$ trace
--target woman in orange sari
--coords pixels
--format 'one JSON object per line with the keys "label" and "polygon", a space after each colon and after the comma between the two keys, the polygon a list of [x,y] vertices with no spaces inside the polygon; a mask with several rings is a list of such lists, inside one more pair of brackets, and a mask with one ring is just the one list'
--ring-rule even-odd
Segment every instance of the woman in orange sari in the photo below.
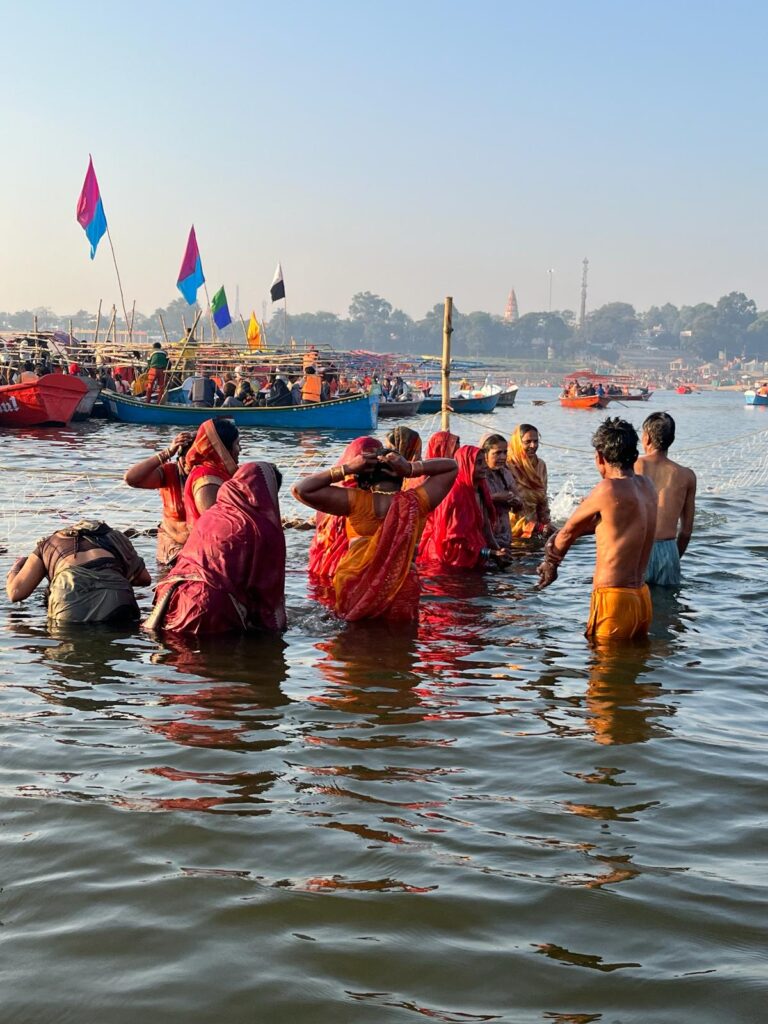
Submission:
{"label": "woman in orange sari", "polygon": [[158,527],[156,556],[158,564],[166,567],[173,564],[189,535],[183,494],[187,471],[184,457],[193,440],[192,433],[179,432],[169,447],[131,466],[124,474],[124,481],[130,487],[142,489],[154,489],[160,492],[163,507],[162,520]]}
{"label": "woman in orange sari", "polygon": [[[294,486],[293,493],[298,500],[325,514],[345,518],[349,549],[339,562],[333,577],[335,613],[347,621],[377,618],[399,621],[412,621],[417,618],[420,587],[413,560],[419,537],[429,512],[439,505],[452,486],[457,470],[454,460],[440,459],[411,463],[393,450],[367,449],[346,464],[305,477]],[[422,474],[427,480],[420,488],[402,491],[403,478]],[[350,476],[356,477],[357,487],[343,488],[332,486]]]}
{"label": "woman in orange sari", "polygon": [[[309,573],[311,581],[316,584],[326,584],[332,580],[341,559],[348,551],[349,545],[346,529],[346,517],[331,515],[318,511],[316,515],[316,531],[309,550]],[[345,449],[341,457],[334,465],[333,470],[349,464],[366,451],[378,451],[381,446],[379,441],[372,437],[360,437],[351,442]],[[333,485],[346,488],[357,488],[357,476],[347,476]]]}
{"label": "woman in orange sari", "polygon": [[517,426],[510,439],[507,456],[507,466],[513,477],[523,504],[522,510],[518,512],[510,511],[510,525],[513,539],[528,539],[532,537],[546,537],[553,532],[547,494],[548,477],[546,464],[537,455],[540,439],[538,429],[529,424],[523,423]]}
{"label": "woman in orange sari", "polygon": [[187,521],[191,529],[202,513],[214,504],[219,488],[234,475],[237,469],[240,450],[239,433],[233,421],[221,416],[202,423],[186,456],[188,475],[184,489],[184,503]]}

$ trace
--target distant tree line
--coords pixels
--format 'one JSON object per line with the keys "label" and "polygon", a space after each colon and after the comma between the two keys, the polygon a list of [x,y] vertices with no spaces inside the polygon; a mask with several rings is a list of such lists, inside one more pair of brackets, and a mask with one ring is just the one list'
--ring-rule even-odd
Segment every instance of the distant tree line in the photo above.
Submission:
{"label": "distant tree line", "polygon": [[[529,312],[513,323],[481,310],[464,314],[454,305],[453,351],[457,356],[476,357],[545,358],[550,349],[557,358],[592,354],[612,362],[633,345],[679,350],[708,362],[724,351],[728,357],[768,359],[768,311],[758,312],[755,302],[740,292],[731,292],[717,302],[678,307],[670,303],[638,313],[630,303],[610,302],[588,313],[584,327],[578,327],[573,310]],[[380,352],[393,351],[435,355],[442,349],[443,302],[434,305],[421,319],[414,319],[379,295],[367,291],[353,295],[346,318],[330,312],[288,314],[285,325],[280,311],[267,324],[268,341],[280,345],[285,328],[289,337],[342,348],[362,348]],[[191,324],[197,311],[180,298],[148,315],[135,311],[134,330],[159,334],[161,315],[170,338],[181,337],[184,322]],[[60,316],[43,307],[11,314],[0,312],[0,328],[14,330],[30,330],[36,314],[40,329],[67,329],[70,316]],[[94,329],[95,314],[81,309],[71,316],[74,331]],[[228,336],[239,336],[242,326],[233,323]],[[102,314],[102,331],[106,330],[110,315]],[[123,328],[123,317],[118,318],[118,328]]]}

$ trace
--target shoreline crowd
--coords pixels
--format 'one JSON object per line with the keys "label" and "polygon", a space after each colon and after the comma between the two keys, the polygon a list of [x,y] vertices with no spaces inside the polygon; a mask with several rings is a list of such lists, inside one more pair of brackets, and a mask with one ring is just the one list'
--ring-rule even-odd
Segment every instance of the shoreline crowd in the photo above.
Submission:
{"label": "shoreline crowd", "polygon": [[[519,423],[509,440],[496,433],[485,434],[478,447],[445,430],[429,437],[422,458],[422,439],[416,431],[399,425],[384,440],[364,436],[350,443],[334,466],[301,478],[291,489],[296,499],[316,512],[316,525],[307,560],[312,595],[345,621],[372,619],[414,623],[419,615],[420,576],[504,568],[517,553],[544,545],[537,588],[551,585],[568,550],[582,535],[596,535],[596,562],[587,635],[594,639],[637,639],[646,636],[653,615],[648,583],[673,587],[680,583],[680,561],[690,539],[695,511],[696,476],[667,456],[675,434],[674,420],[666,413],[652,413],[642,425],[642,457],[635,427],[620,418],[606,418],[592,437],[598,483],[559,530],[552,523],[547,493],[548,469],[538,454],[541,434],[533,424]],[[163,506],[157,541],[158,578],[153,609],[143,627],[157,632],[197,638],[253,629],[285,629],[285,539],[279,508],[280,469],[265,460],[239,465],[240,439],[235,422],[218,416],[203,423],[194,435],[181,431],[167,448],[129,467],[124,478],[127,486],[158,491]],[[49,619],[59,622],[137,621],[140,615],[133,589],[151,583],[147,568],[125,535],[98,520],[85,520],[42,539],[30,555],[18,558],[7,575],[6,592],[12,602],[22,601],[47,579]]]}

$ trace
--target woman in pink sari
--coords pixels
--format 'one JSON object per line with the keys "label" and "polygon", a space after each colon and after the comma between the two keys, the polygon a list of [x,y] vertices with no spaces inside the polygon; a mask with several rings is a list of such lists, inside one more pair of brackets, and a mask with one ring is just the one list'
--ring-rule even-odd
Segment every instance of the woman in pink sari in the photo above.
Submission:
{"label": "woman in pink sari", "polygon": [[286,628],[284,596],[285,576],[285,540],[281,522],[278,495],[281,476],[271,463],[257,462],[244,465],[220,488],[215,504],[200,516],[170,575],[157,585],[154,610],[145,624],[146,629],[198,636],[259,628],[278,632]]}
{"label": "woman in pink sari", "polygon": [[191,529],[202,513],[214,504],[219,488],[234,475],[237,469],[240,447],[238,430],[234,422],[224,417],[217,417],[203,422],[198,430],[193,443],[186,454],[185,461],[188,474],[184,488],[184,505],[187,523]]}

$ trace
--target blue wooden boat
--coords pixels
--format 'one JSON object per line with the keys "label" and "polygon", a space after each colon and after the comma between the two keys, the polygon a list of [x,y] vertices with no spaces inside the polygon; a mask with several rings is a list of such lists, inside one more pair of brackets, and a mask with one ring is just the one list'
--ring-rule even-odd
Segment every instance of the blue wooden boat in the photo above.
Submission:
{"label": "blue wooden boat", "polygon": [[221,415],[234,421],[239,428],[257,427],[293,430],[326,429],[371,431],[377,428],[380,396],[357,395],[331,401],[295,406],[209,407],[190,406],[177,402],[149,405],[144,400],[103,391],[102,396],[107,407],[109,417],[121,422],[139,424],[185,426],[199,426],[203,421]]}
{"label": "blue wooden boat", "polygon": [[745,401],[747,405],[756,406],[768,406],[768,395],[762,395],[752,390],[745,391]]}
{"label": "blue wooden boat", "polygon": [[[450,408],[458,414],[489,413],[493,411],[498,403],[501,393],[500,389],[497,393],[475,397],[454,397],[450,399]],[[438,395],[425,398],[419,410],[419,414],[432,414],[440,412],[442,407],[442,397]]]}

